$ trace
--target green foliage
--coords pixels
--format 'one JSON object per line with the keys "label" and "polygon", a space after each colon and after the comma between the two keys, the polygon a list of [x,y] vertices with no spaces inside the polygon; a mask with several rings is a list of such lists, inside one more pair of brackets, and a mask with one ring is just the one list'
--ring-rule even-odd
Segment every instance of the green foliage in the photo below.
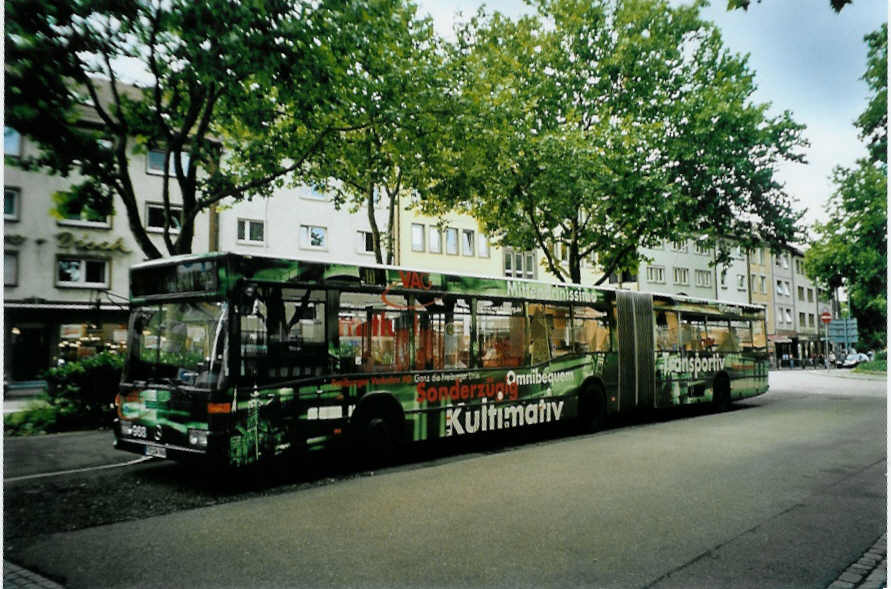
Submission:
{"label": "green foliage", "polygon": [[[752,0],[727,0],[727,10],[739,9],[748,10]],[[839,13],[845,5],[852,3],[853,0],[830,0],[830,4],[833,10]],[[756,0],[760,3],[762,0]]]}
{"label": "green foliage", "polygon": [[57,432],[60,409],[50,405],[36,403],[21,411],[4,415],[4,435],[11,436],[24,436]]}
{"label": "green foliage", "polygon": [[865,36],[868,49],[867,68],[863,78],[867,83],[871,91],[871,97],[866,109],[858,118],[855,124],[861,131],[861,139],[866,141],[870,151],[870,157],[873,161],[887,163],[887,55],[887,23],[883,23],[879,29]]}
{"label": "green foliage", "polygon": [[47,383],[46,398],[51,407],[57,411],[57,424],[59,428],[71,429],[75,427],[94,427],[108,424],[113,417],[113,402],[118,389],[124,362],[123,357],[106,351],[75,362],[69,362],[63,365],[49,369],[45,376]]}
{"label": "green foliage", "polygon": [[866,373],[873,372],[880,372],[884,373],[887,372],[887,350],[883,350],[876,353],[874,360],[859,364],[854,369],[855,372],[862,372]]}
{"label": "green foliage", "polygon": [[505,246],[543,250],[549,270],[561,280],[579,281],[581,262],[595,254],[605,278],[613,272],[637,267],[640,249],[686,234],[702,235],[716,243],[720,237],[737,237],[745,248],[763,242],[777,247],[794,238],[799,217],[773,171],[781,161],[803,161],[801,127],[787,113],[773,117],[766,115],[767,106],[750,102],[756,86],[745,59],[728,53],[716,28],[698,18],[702,2],[676,8],[660,0],[540,0],[538,15],[515,20],[481,11],[460,30],[449,62],[456,84],[453,121],[436,154],[427,159],[433,180],[420,188],[423,211],[439,215],[457,206],[479,218],[486,233]]}
{"label": "green foliage", "polygon": [[[437,120],[436,112],[446,84],[440,75],[439,55],[431,21],[417,17],[415,5],[401,0],[369,0],[363,3],[347,3],[339,50],[351,76],[350,91],[343,95],[339,134],[331,136],[320,149],[309,172],[310,179],[316,187],[332,195],[336,206],[347,205],[354,211],[366,206],[377,262],[393,263],[395,251],[395,210],[397,197],[413,174],[420,154],[421,141],[426,134],[436,132]],[[383,237],[374,214],[375,200],[385,198],[389,208],[389,232]],[[388,254],[385,261],[382,251],[384,245]]]}
{"label": "green foliage", "polygon": [[[887,117],[884,104],[887,94],[887,80],[883,72],[887,72],[887,26],[883,25],[880,29],[866,37],[869,50],[867,79],[873,92],[873,99],[857,123],[869,144],[871,159],[859,159],[853,168],[836,167],[832,179],[836,189],[827,205],[828,221],[814,225],[815,239],[805,257],[807,274],[828,288],[845,287],[865,347],[884,347],[886,341],[887,305]],[[875,113],[877,101],[881,101],[882,114]]]}
{"label": "green foliage", "polygon": [[23,410],[4,416],[4,435],[28,435],[60,432],[109,426],[114,416],[113,402],[118,389],[124,362],[123,357],[106,352],[49,369],[46,373],[47,388],[40,400]]}
{"label": "green foliage", "polygon": [[[116,2],[97,0],[10,0],[5,3],[6,93],[5,124],[23,132],[40,147],[40,154],[11,162],[28,169],[40,168],[64,176],[75,173],[85,179],[57,196],[58,215],[89,209],[99,213],[113,210],[116,201],[123,204],[132,234],[149,259],[163,255],[147,235],[130,173],[132,156],[157,148],[169,152],[154,200],[165,204],[168,222],[162,237],[169,254],[190,253],[196,215],[223,199],[265,196],[302,169],[308,157],[334,129],[336,113],[350,82],[340,45],[344,18],[359,18],[361,11],[336,0],[245,3],[222,0],[191,0]],[[178,192],[184,222],[171,233],[170,201],[172,193]],[[131,80],[122,80],[122,63],[127,63]]]}

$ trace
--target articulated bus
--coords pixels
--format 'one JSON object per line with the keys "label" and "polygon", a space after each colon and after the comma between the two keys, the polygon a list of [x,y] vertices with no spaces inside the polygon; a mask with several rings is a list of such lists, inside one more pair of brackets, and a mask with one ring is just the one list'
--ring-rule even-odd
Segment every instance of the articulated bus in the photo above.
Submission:
{"label": "articulated bus", "polygon": [[379,266],[375,267],[219,253],[171,258],[139,264],[131,269],[131,312],[126,366],[117,398],[116,447],[139,454],[239,467],[289,452],[307,452],[345,441],[360,451],[386,453],[406,442],[454,438],[563,422],[597,429],[608,416],[631,411],[706,403],[720,410],[737,400],[767,392],[768,362],[763,307],[656,294],[511,279],[446,274]]}

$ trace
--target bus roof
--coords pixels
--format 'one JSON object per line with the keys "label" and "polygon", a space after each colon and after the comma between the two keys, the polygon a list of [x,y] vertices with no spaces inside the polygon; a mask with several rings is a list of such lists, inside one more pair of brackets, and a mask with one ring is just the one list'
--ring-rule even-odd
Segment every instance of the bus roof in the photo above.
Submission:
{"label": "bus roof", "polygon": [[[501,296],[527,296],[529,298],[554,298],[535,296],[535,293],[555,289],[572,289],[615,293],[632,291],[608,286],[599,286],[570,283],[556,283],[539,280],[470,273],[459,273],[444,271],[434,271],[429,269],[373,263],[365,264],[333,260],[317,260],[301,258],[286,258],[273,256],[227,252],[210,252],[198,254],[185,254],[141,262],[131,267],[131,272],[180,264],[223,259],[240,261],[249,265],[252,259],[267,263],[295,263],[333,267],[354,268],[358,271],[364,269],[388,272],[405,273],[417,273],[423,275],[436,275],[452,279],[466,278],[489,281],[497,281],[506,285],[509,283],[528,286],[511,289],[515,292]],[[730,305],[754,311],[764,310],[766,306],[756,303],[729,301],[669,293],[657,292],[647,292],[655,297],[680,302],[717,305]],[[534,293],[531,295],[524,295],[522,291]]]}

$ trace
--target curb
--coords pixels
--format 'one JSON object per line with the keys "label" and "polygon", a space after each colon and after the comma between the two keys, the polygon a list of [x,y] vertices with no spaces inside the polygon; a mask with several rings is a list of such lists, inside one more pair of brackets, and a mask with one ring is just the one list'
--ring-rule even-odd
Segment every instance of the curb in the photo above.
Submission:
{"label": "curb", "polygon": [[63,586],[28,570],[5,560],[3,562],[3,578],[2,587],[10,589],[63,589]]}
{"label": "curb", "polygon": [[849,566],[827,589],[880,589],[886,587],[887,575],[887,534],[883,534],[872,547],[867,550],[857,561]]}

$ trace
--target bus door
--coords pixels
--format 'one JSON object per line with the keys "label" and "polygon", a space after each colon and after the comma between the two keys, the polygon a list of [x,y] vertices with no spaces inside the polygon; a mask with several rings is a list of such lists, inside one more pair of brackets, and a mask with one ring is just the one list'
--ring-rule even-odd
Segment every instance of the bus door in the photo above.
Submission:
{"label": "bus door", "polygon": [[619,397],[618,410],[625,411],[637,408],[654,408],[655,376],[654,333],[653,301],[652,294],[626,291],[619,291],[617,295],[617,314],[619,381]]}

